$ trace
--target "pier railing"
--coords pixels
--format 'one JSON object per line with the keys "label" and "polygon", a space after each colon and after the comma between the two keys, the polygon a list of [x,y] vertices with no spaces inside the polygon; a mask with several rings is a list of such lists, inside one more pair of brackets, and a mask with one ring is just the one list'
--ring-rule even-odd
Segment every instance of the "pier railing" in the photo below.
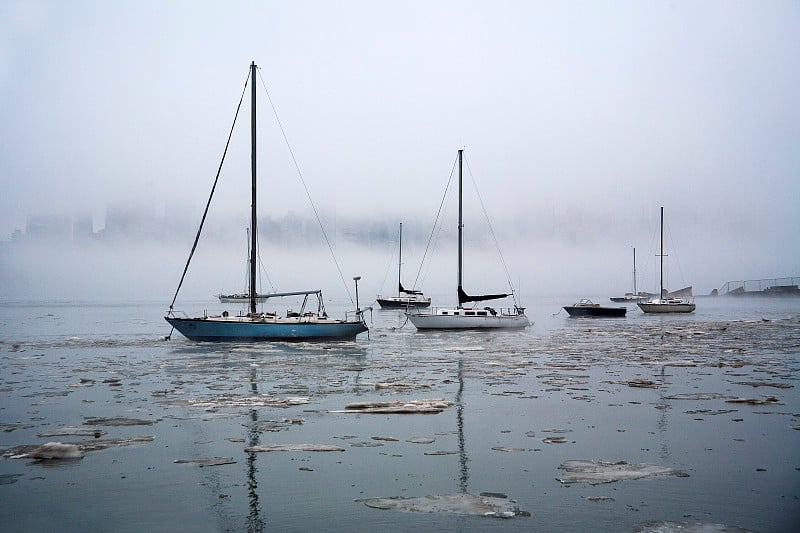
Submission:
{"label": "pier railing", "polygon": [[800,277],[784,277],[780,278],[770,278],[754,280],[728,281],[719,288],[719,295],[724,295],[728,294],[732,295],[744,293],[753,293],[762,292],[779,288],[791,289],[792,287],[796,288],[800,283]]}

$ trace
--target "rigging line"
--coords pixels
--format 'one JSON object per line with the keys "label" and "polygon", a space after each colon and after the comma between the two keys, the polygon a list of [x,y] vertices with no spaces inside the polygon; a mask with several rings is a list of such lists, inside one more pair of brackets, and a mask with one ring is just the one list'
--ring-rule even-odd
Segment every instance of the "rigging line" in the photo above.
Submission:
{"label": "rigging line", "polygon": [[354,301],[337,259],[335,255],[330,241],[321,220],[320,216],[311,196],[287,136],[265,83],[258,67],[258,75],[272,109],[278,125],[288,149],[293,162],[317,221],[319,225],[336,267],[351,304],[354,304]]}
{"label": "rigging line", "polygon": [[438,224],[447,197],[447,193],[450,188],[458,159],[456,155],[451,171],[442,199],[435,218],[432,230],[430,235],[415,279],[414,286],[417,286],[426,258]]}
{"label": "rigging line", "polygon": [[502,253],[500,246],[487,212],[486,208],[479,191],[470,167],[467,161],[467,169],[480,204],[487,224],[502,264],[506,275],[506,280],[509,286],[515,305],[518,303],[507,265]]}
{"label": "rigging line", "polygon": [[674,257],[674,263],[678,268],[678,272],[681,279],[681,285],[686,286],[686,279],[683,273],[680,262],[677,255],[669,223],[665,220],[665,230],[671,246],[672,254]]}
{"label": "rigging line", "polygon": [[[264,248],[261,246],[260,237],[258,233],[256,236],[258,246],[257,247],[257,252],[259,280],[259,286],[262,282],[261,277],[262,272],[266,278],[270,288],[273,292],[277,292],[277,291],[270,277],[267,269],[261,257],[261,250]],[[258,294],[257,290],[255,294]]]}
{"label": "rigging line", "polygon": [[[256,236],[258,243],[257,251],[258,271],[258,275],[259,277],[258,282],[259,286],[262,286],[261,274],[263,273],[266,278],[270,288],[273,292],[277,292],[277,291],[262,260],[261,255],[262,246],[261,245],[259,235]],[[259,294],[256,289],[255,294],[257,295]]]}
{"label": "rigging line", "polygon": [[231,140],[238,116],[250,78],[250,74],[248,69],[248,74],[243,89],[229,134],[209,197],[203,213],[199,227],[191,250],[172,301],[169,307],[171,313],[179,292],[188,270],[190,262],[197,247],[199,240],[209,209],[221,172],[222,168]]}

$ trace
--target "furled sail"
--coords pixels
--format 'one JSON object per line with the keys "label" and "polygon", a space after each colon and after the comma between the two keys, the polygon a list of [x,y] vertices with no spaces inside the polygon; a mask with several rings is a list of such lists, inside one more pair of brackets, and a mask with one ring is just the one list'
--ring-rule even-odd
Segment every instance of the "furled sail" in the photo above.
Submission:
{"label": "furled sail", "polygon": [[421,295],[422,293],[421,291],[404,289],[401,282],[399,282],[399,292],[402,293],[416,295]]}
{"label": "furled sail", "polygon": [[466,302],[473,302],[490,300],[503,298],[509,296],[508,294],[499,294],[479,295],[471,296],[466,293],[465,292],[462,287],[458,287],[458,292],[459,306]]}

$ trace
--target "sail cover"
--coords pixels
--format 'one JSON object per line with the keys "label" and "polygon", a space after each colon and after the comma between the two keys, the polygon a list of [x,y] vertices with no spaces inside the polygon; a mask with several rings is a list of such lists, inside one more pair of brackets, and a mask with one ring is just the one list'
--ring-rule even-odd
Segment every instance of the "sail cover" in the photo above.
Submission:
{"label": "sail cover", "polygon": [[401,282],[399,282],[399,292],[407,294],[417,295],[421,295],[422,293],[421,291],[413,290],[407,290],[403,287]]}
{"label": "sail cover", "polygon": [[490,300],[503,298],[509,296],[508,294],[500,294],[478,295],[472,296],[465,293],[462,287],[458,286],[458,292],[459,306],[466,302],[473,302]]}

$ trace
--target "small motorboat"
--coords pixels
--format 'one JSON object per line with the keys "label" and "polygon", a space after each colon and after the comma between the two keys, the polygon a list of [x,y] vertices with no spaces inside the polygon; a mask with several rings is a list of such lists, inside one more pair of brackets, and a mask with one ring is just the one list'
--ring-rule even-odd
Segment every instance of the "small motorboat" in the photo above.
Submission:
{"label": "small motorboat", "polygon": [[627,307],[606,307],[592,302],[588,299],[584,298],[571,306],[563,306],[564,310],[566,310],[570,317],[625,317],[627,311]]}

